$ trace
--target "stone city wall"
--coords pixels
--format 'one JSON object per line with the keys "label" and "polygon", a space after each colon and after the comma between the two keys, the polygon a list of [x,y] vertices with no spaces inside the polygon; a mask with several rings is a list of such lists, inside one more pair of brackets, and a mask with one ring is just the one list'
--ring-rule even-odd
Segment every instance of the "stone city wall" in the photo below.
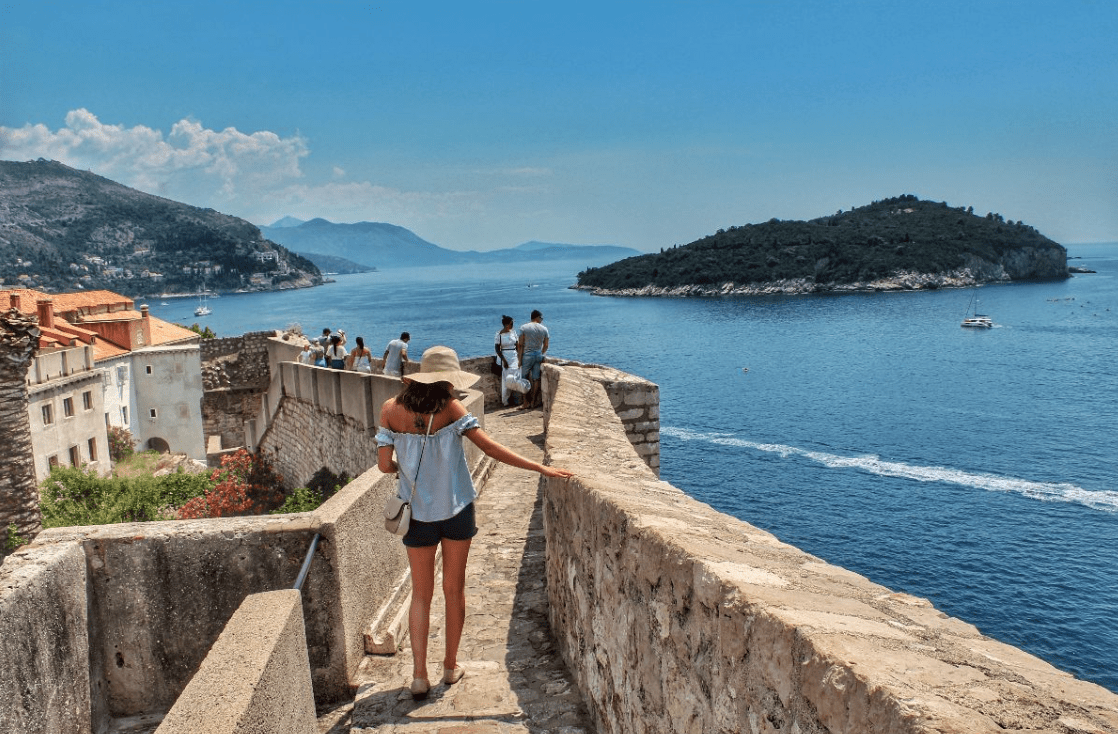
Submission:
{"label": "stone city wall", "polygon": [[[258,445],[289,488],[305,484],[319,469],[326,468],[335,474],[359,475],[377,463],[375,437],[382,403],[399,393],[401,384],[398,378],[377,374],[341,371],[289,362],[277,365],[257,427],[263,431]],[[483,394],[472,389],[464,393],[463,402],[468,410],[478,416],[484,427]],[[481,452],[468,442],[467,457],[472,466],[481,459]]]}
{"label": "stone city wall", "polygon": [[313,513],[50,529],[6,559],[0,569],[0,653],[19,664],[0,666],[0,715],[5,733],[106,731],[123,718],[162,715],[172,707],[247,594],[291,588],[316,531],[322,536],[302,592],[302,611],[314,698],[321,703],[351,697],[351,682],[363,657],[366,625],[394,600],[408,563],[400,542],[381,528],[381,508],[397,482],[374,468],[355,479]]}
{"label": "stone city wall", "polygon": [[220,450],[248,446],[250,442],[246,434],[246,424],[250,425],[257,420],[261,407],[261,397],[271,383],[272,370],[280,361],[297,359],[302,343],[302,338],[273,331],[249,332],[241,336],[200,340],[204,392],[202,406],[203,431],[207,439],[207,452],[212,447]]}
{"label": "stone city wall", "polygon": [[973,626],[939,612],[927,600],[892,591],[850,571],[826,563],[746,523],[717,512],[657,478],[632,447],[604,387],[580,369],[563,369],[552,388],[546,444],[550,462],[580,468],[575,480],[546,480],[544,516],[550,621],[560,649],[581,690],[599,732],[699,732],[900,734],[907,732],[1118,732],[1118,695],[1076,678],[1018,649],[981,635]]}

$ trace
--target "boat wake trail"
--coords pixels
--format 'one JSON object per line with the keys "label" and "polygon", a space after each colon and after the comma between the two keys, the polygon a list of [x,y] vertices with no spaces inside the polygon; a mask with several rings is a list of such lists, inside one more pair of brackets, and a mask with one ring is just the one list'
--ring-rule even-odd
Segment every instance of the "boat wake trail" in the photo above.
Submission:
{"label": "boat wake trail", "polygon": [[696,441],[725,446],[745,448],[779,455],[783,458],[802,457],[829,468],[858,470],[881,476],[900,478],[924,482],[945,482],[990,491],[1015,493],[1041,501],[1074,503],[1105,512],[1118,513],[1118,491],[1087,490],[1072,484],[1039,482],[1018,478],[964,471],[947,467],[921,466],[885,460],[873,455],[845,456],[784,445],[759,443],[742,439],[727,433],[700,432],[682,428],[662,427],[660,434],[684,441]]}

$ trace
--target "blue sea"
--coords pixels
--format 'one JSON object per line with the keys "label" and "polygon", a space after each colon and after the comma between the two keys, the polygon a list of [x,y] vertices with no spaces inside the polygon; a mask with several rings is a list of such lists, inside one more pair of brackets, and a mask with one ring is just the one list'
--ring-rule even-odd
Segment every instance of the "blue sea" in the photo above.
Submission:
{"label": "blue sea", "polygon": [[[150,300],[153,314],[178,323],[210,325],[220,337],[296,324],[313,336],[329,325],[363,337],[376,355],[403,330],[411,332],[413,357],[432,344],[449,344],[465,357],[488,354],[505,312],[521,323],[538,307],[551,331],[551,356],[609,364],[655,381],[661,388],[662,478],[711,506],[772,532],[789,543],[896,590],[928,598],[942,611],[974,624],[985,634],[1027,650],[1061,668],[1118,692],[1118,287],[1118,244],[1069,247],[1069,263],[1097,270],[1062,281],[925,292],[820,296],[677,299],[597,297],[569,288],[584,263],[411,269],[345,276],[323,287],[278,293],[229,295],[209,301],[214,314],[195,319],[190,299]],[[980,310],[996,323],[992,330],[959,327],[976,290]]]}

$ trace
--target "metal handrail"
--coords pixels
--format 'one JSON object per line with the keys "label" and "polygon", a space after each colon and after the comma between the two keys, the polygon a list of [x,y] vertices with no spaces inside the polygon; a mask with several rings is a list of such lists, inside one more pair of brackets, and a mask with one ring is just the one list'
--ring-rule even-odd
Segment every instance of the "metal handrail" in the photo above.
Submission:
{"label": "metal handrail", "polygon": [[301,568],[294,585],[292,588],[300,591],[303,584],[309,571],[321,533],[316,533],[310,545]]}

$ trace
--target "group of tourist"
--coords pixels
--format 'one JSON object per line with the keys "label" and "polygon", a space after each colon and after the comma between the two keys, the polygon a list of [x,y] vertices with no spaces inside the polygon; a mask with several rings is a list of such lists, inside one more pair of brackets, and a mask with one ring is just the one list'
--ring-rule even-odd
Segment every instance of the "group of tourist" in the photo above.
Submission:
{"label": "group of tourist", "polygon": [[[512,316],[502,315],[502,329],[496,333],[494,342],[496,366],[500,369],[500,394],[502,405],[508,406],[519,401],[522,409],[537,408],[542,404],[541,367],[549,346],[549,329],[542,324],[543,316],[539,310],[532,310],[529,322],[516,329]],[[325,327],[320,336],[307,340],[299,358],[300,363],[339,370],[350,370],[372,374],[372,355],[361,336],[355,338],[355,347],[348,351],[346,331]],[[404,331],[399,337],[388,342],[383,354],[383,374],[401,377],[408,362],[409,332]],[[510,377],[527,380],[529,387],[522,399],[508,386]]]}
{"label": "group of tourist", "polygon": [[549,330],[542,324],[543,316],[539,310],[533,310],[529,322],[516,329],[513,318],[507,315],[502,315],[502,327],[495,337],[496,364],[501,368],[500,387],[502,404],[507,406],[513,398],[508,385],[508,379],[510,375],[529,380],[530,387],[519,407],[526,409],[539,407],[543,401],[540,387],[541,367],[549,345]]}
{"label": "group of tourist", "polygon": [[[355,337],[355,346],[351,351],[346,348],[347,339],[345,331],[340,329],[336,333],[327,326],[319,337],[307,340],[298,360],[304,364],[341,370],[350,370],[372,374],[372,354],[365,344],[362,336]],[[410,337],[409,332],[402,332],[400,337],[389,342],[383,356],[385,374],[400,377],[408,360],[407,347]]]}

